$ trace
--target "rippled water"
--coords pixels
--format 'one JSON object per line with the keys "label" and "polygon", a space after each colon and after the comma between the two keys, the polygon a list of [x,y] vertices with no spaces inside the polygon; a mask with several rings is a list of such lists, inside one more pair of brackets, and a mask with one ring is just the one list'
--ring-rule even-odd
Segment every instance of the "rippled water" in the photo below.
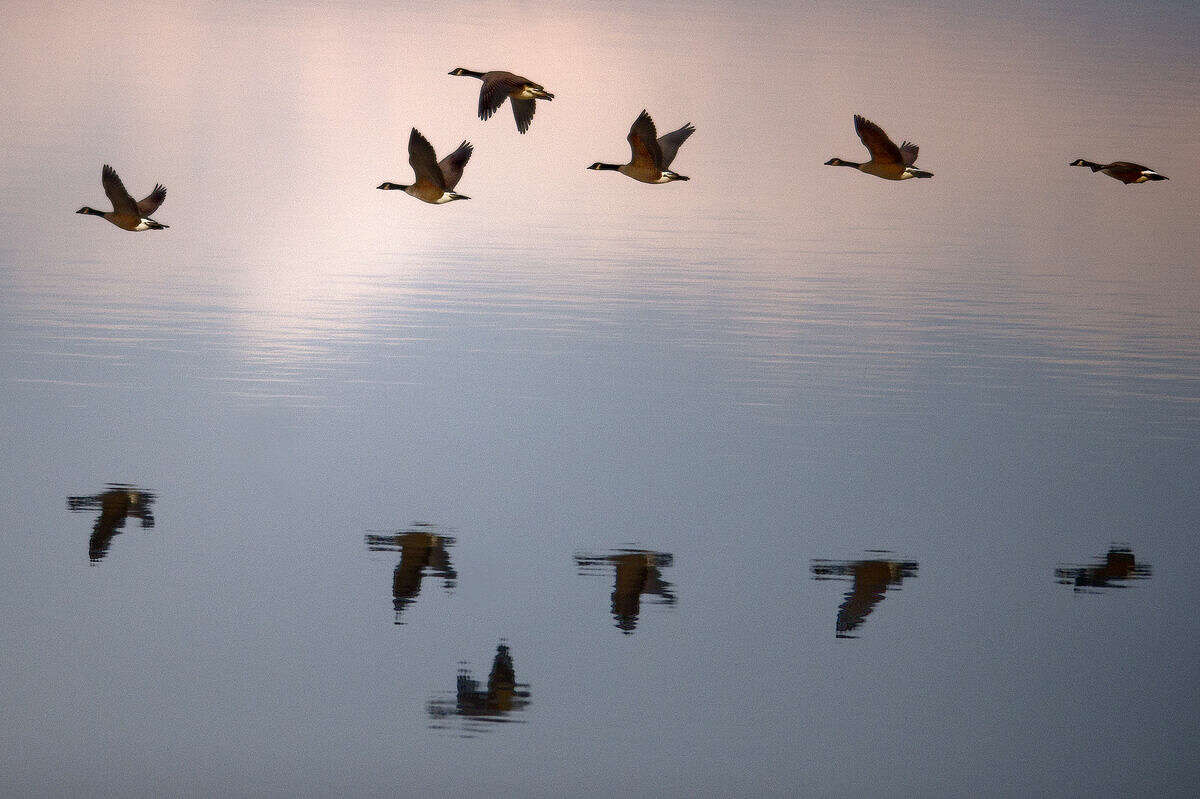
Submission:
{"label": "rippled water", "polygon": [[[17,2],[0,37],[0,84],[13,111],[0,117],[1,184],[16,201],[0,212],[0,446],[7,466],[0,557],[0,793],[19,795],[866,795],[1190,795],[1199,722],[1195,473],[1200,449],[1200,172],[1190,155],[1200,114],[1196,8],[1166,3],[1135,13],[1115,3],[988,7],[536,4],[212,4],[166,4],[130,23],[99,4],[67,10]],[[468,137],[477,147],[460,187],[473,200],[436,208],[373,186],[408,176],[403,144],[414,125],[441,151]],[[644,106],[664,130],[697,125],[675,162],[690,182],[651,187],[584,167],[624,156],[628,126]],[[475,84],[445,75],[453,66],[516,69],[557,93],[520,137],[507,116],[475,120]],[[893,184],[822,164],[831,156],[858,158],[854,112],[919,145],[934,179]],[[134,193],[165,183],[164,232],[129,234],[72,210],[102,203],[100,164],[113,163]],[[1075,158],[1141,160],[1172,179],[1134,187],[1066,165]]]}

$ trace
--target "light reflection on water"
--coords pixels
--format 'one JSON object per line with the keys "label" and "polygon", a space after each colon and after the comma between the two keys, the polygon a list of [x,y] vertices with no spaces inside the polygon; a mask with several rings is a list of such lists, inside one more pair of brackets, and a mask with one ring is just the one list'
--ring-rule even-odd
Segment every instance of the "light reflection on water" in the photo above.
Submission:
{"label": "light reflection on water", "polygon": [[[1030,378],[1069,386],[1078,396],[1070,414],[1111,418],[1119,409],[1136,407],[1154,436],[1194,438],[1200,427],[1196,372],[1200,369],[1189,314],[1173,318],[1136,282],[1096,283],[1087,292],[1057,292],[1058,277],[1034,278],[1035,285],[1015,286],[996,273],[966,275],[941,269],[901,273],[875,266],[842,273],[812,266],[812,255],[770,253],[787,272],[759,273],[716,249],[706,260],[661,260],[635,269],[621,264],[621,256],[593,271],[572,263],[546,263],[537,253],[520,252],[480,270],[449,259],[431,262],[416,276],[398,280],[386,273],[341,275],[317,272],[285,310],[259,313],[212,286],[197,286],[200,308],[153,284],[137,302],[120,302],[73,279],[38,294],[39,310],[20,309],[11,322],[19,358],[12,379],[32,391],[39,385],[73,386],[94,402],[154,359],[178,359],[217,400],[239,405],[345,408],[362,385],[432,387],[420,365],[444,352],[469,362],[494,353],[566,355],[584,348],[618,346],[632,334],[673,341],[681,354],[719,366],[706,382],[724,401],[768,422],[791,424],[797,396],[850,400],[865,415],[917,414],[930,403],[926,390],[933,378],[981,407],[1010,408],[1018,385]],[[646,253],[630,249],[629,264]],[[1051,418],[1060,411],[1046,406],[1040,411]]]}

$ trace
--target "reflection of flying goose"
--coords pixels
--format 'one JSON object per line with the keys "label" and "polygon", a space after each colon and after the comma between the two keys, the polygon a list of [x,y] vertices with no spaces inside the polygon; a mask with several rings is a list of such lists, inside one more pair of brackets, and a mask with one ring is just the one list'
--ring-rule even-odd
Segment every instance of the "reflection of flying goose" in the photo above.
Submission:
{"label": "reflection of flying goose", "polygon": [[601,565],[611,564],[615,571],[615,582],[612,594],[612,613],[618,627],[627,635],[636,630],[642,594],[659,596],[663,604],[673,605],[676,601],[671,584],[663,579],[661,569],[674,563],[671,554],[642,550],[619,550],[613,554],[598,555],[594,556],[578,554],[575,557],[581,573],[593,571]]}
{"label": "reflection of flying goose", "polygon": [[657,184],[680,180],[686,181],[690,179],[668,169],[682,144],[696,131],[690,122],[678,129],[661,137],[657,136],[655,125],[647,112],[643,110],[633,124],[627,137],[631,150],[631,162],[621,165],[596,162],[588,169],[618,171],[626,176],[645,183]]}
{"label": "reflection of flying goose", "polygon": [[432,204],[442,204],[455,200],[471,199],[466,196],[452,192],[463,175],[463,170],[473,151],[472,145],[465,141],[453,152],[438,163],[433,146],[413,127],[408,146],[410,163],[415,173],[415,182],[409,186],[385,182],[376,188],[384,190],[401,190],[413,197]]}
{"label": "reflection of flying goose", "polygon": [[123,530],[128,517],[139,519],[143,529],[154,527],[154,519],[151,508],[155,494],[135,490],[131,486],[113,485],[108,491],[92,496],[68,497],[68,509],[75,512],[99,508],[100,514],[95,523],[88,544],[90,561],[96,563],[103,559],[108,552],[112,539]]}
{"label": "reflection of flying goose", "polygon": [[1103,562],[1092,566],[1060,568],[1054,572],[1060,583],[1073,584],[1076,590],[1091,588],[1123,587],[1113,583],[1134,579],[1145,579],[1153,573],[1149,565],[1137,562],[1132,551],[1128,547],[1112,546],[1106,554]]}
{"label": "reflection of flying goose", "polygon": [[401,624],[400,614],[405,607],[414,602],[419,593],[423,576],[427,571],[443,579],[448,591],[454,587],[457,575],[451,564],[447,548],[455,539],[426,532],[411,531],[389,536],[367,535],[366,542],[371,551],[400,551],[401,557],[395,568],[393,578],[393,601],[395,613],[395,623]]}
{"label": "reflection of flying goose", "polygon": [[612,596],[612,613],[617,622],[617,627],[627,634],[632,633],[636,628],[640,607],[641,594],[659,595],[667,604],[673,604],[675,599],[668,582],[664,581],[659,566],[658,553],[638,552],[611,556],[611,560],[615,566],[615,584]]}
{"label": "reflection of flying goose", "polygon": [[904,578],[915,576],[918,563],[873,559],[867,560],[838,562],[834,561],[814,561],[812,568],[814,575],[819,579],[826,578],[851,577],[852,585],[839,608],[836,624],[837,637],[855,637],[848,634],[861,625],[865,619],[883,599],[888,588],[901,585]]}
{"label": "reflection of flying goose", "polygon": [[529,685],[516,682],[514,665],[508,646],[502,643],[498,647],[485,691],[467,669],[460,669],[456,679],[456,691],[453,707],[447,707],[448,703],[436,700],[430,703],[429,711],[432,716],[445,716],[454,715],[472,717],[482,717],[486,721],[500,721],[504,715],[529,705]]}
{"label": "reflection of flying goose", "polygon": [[864,173],[891,180],[903,180],[911,178],[930,178],[934,174],[913,168],[919,149],[917,145],[907,141],[898,147],[879,126],[859,115],[854,115],[854,121],[856,132],[872,156],[870,160],[864,163],[851,162],[835,157],[826,162],[826,165],[845,166],[855,168]]}
{"label": "reflection of flying goose", "polygon": [[537,99],[554,100],[554,95],[546,91],[543,86],[510,72],[498,70],[482,73],[458,67],[447,74],[457,76],[469,76],[482,80],[477,113],[481,120],[487,120],[496,112],[506,99],[510,99],[518,131],[523,134],[528,130],[534,113]]}
{"label": "reflection of flying goose", "polygon": [[1106,164],[1099,164],[1080,158],[1068,165],[1090,168],[1094,172],[1101,172],[1125,184],[1140,183],[1151,181],[1169,180],[1166,176],[1144,166],[1130,162],[1119,161]]}
{"label": "reflection of flying goose", "polygon": [[125,188],[118,175],[112,167],[106,164],[102,167],[102,182],[105,192],[113,206],[113,211],[104,212],[85,206],[75,213],[100,216],[126,231],[160,230],[169,227],[149,218],[161,205],[166,195],[166,189],[161,185],[156,185],[153,191],[141,201],[135,201]]}

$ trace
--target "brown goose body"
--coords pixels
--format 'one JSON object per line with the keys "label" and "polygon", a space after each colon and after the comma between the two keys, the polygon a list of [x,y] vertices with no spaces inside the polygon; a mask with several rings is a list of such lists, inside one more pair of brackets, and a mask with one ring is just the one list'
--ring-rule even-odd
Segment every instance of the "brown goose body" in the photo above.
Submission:
{"label": "brown goose body", "polygon": [[523,134],[527,132],[536,109],[536,100],[554,100],[554,94],[547,92],[543,86],[511,72],[500,70],[478,72],[459,67],[447,73],[456,76],[465,76],[474,77],[481,80],[483,84],[480,91],[478,107],[478,114],[481,119],[486,121],[502,106],[505,100],[510,100],[518,131]]}
{"label": "brown goose body", "polygon": [[824,163],[828,165],[851,167],[870,175],[890,180],[904,180],[912,178],[929,178],[934,174],[916,169],[914,165],[919,151],[917,144],[905,141],[898,147],[878,125],[859,115],[854,115],[855,130],[872,157],[869,161],[862,163],[851,162],[835,157]]}
{"label": "brown goose body", "polygon": [[462,177],[465,166],[473,151],[473,146],[464,140],[458,148],[439,162],[432,146],[415,127],[411,129],[408,147],[410,164],[414,171],[415,178],[414,183],[407,185],[384,182],[376,188],[383,190],[400,190],[429,204],[442,204],[456,200],[471,199],[453,191]]}
{"label": "brown goose body", "polygon": [[1127,185],[1170,179],[1145,166],[1131,162],[1119,161],[1106,164],[1100,164],[1080,158],[1074,161],[1069,165],[1087,167],[1094,172],[1101,172]]}
{"label": "brown goose body", "polygon": [[691,179],[669,169],[680,147],[695,131],[695,127],[689,123],[659,138],[654,124],[647,111],[643,110],[631,127],[627,139],[631,148],[631,159],[629,163],[620,165],[596,162],[588,169],[617,171],[635,180],[646,183],[657,184]]}
{"label": "brown goose body", "polygon": [[140,201],[135,201],[123,185],[122,181],[112,167],[106,164],[102,168],[102,182],[105,192],[113,206],[113,211],[105,212],[85,206],[75,213],[100,216],[123,230],[132,231],[159,230],[169,227],[149,218],[165,201],[166,189],[161,184],[157,184],[152,192]]}

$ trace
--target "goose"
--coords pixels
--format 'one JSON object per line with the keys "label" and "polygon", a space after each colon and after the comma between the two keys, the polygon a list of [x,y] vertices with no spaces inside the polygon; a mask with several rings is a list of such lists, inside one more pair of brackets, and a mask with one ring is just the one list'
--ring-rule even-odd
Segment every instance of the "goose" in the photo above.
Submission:
{"label": "goose", "polygon": [[431,204],[442,204],[455,200],[463,200],[471,198],[452,191],[462,177],[463,170],[473,151],[473,146],[464,140],[458,148],[439,162],[436,158],[434,149],[415,127],[411,131],[408,146],[410,163],[415,173],[415,182],[409,186],[385,182],[376,188],[383,190],[401,190],[418,199]]}
{"label": "goose", "polygon": [[856,132],[872,156],[867,163],[854,163],[835,157],[824,163],[828,165],[852,167],[867,174],[890,180],[903,180],[911,178],[931,178],[934,174],[913,168],[918,152],[918,145],[905,141],[898,147],[879,126],[859,115],[854,115],[854,122]]}
{"label": "goose", "polygon": [[479,118],[486,121],[499,109],[506,99],[510,99],[518,131],[522,134],[527,132],[535,112],[535,100],[540,99],[549,101],[554,99],[554,94],[547,92],[543,86],[508,71],[495,70],[482,73],[458,67],[448,73],[449,75],[474,77],[481,80],[483,84],[480,91],[478,110]]}
{"label": "goose", "polygon": [[691,123],[658,138],[654,122],[644,109],[633,124],[627,137],[632,153],[631,162],[619,165],[596,162],[587,169],[618,171],[626,176],[644,183],[659,184],[679,180],[685,181],[689,178],[668,169],[680,147],[696,130]]}
{"label": "goose", "polygon": [[1094,172],[1101,172],[1125,184],[1140,183],[1151,181],[1168,180],[1166,176],[1144,166],[1130,162],[1119,161],[1106,164],[1099,164],[1080,158],[1068,164],[1071,166],[1088,167]]}
{"label": "goose", "polygon": [[112,167],[106,164],[102,167],[102,184],[114,210],[109,212],[100,211],[87,206],[80,209],[75,213],[100,216],[122,229],[129,231],[160,230],[170,227],[149,218],[161,205],[166,195],[166,189],[161,184],[157,184],[151,193],[141,201],[135,202]]}

